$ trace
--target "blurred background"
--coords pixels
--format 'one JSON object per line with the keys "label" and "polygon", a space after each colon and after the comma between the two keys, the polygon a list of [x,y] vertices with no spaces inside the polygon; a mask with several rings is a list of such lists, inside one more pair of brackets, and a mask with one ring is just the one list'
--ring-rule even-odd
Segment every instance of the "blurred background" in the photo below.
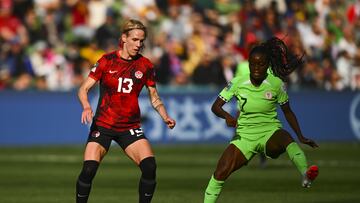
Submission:
{"label": "blurred background", "polygon": [[[274,1],[260,0],[249,1],[241,0],[120,0],[0,0],[0,119],[1,127],[0,144],[34,144],[63,143],[78,144],[85,141],[88,127],[80,124],[81,108],[76,97],[76,90],[87,75],[90,68],[103,54],[117,49],[121,24],[128,18],[140,19],[148,28],[148,37],[143,54],[150,59],[155,65],[159,90],[171,114],[179,123],[173,131],[168,131],[151,107],[145,94],[140,99],[144,127],[148,137],[154,142],[226,142],[232,137],[232,131],[210,112],[210,107],[220,90],[247,65],[249,49],[253,44],[266,40],[273,36],[283,39],[294,54],[300,55],[305,54],[306,64],[291,74],[288,86],[291,101],[303,127],[306,135],[318,140],[349,140],[354,141],[360,138],[360,126],[358,105],[360,101],[360,95],[356,95],[360,87],[360,0],[278,0]],[[95,110],[98,96],[96,90],[91,92],[90,97]],[[237,111],[234,102],[226,107],[233,112]]]}
{"label": "blurred background", "polygon": [[[302,145],[310,164],[316,163],[320,168],[320,175],[310,190],[305,191],[300,188],[300,177],[286,155],[268,162],[253,161],[248,166],[231,176],[219,201],[224,203],[243,202],[296,203],[310,202],[319,203],[360,203],[359,189],[360,171],[360,0],[94,0],[0,0],[0,202],[29,203],[73,202],[75,180],[81,168],[83,148],[87,138],[89,126],[81,125],[80,120],[82,109],[77,98],[77,89],[101,55],[117,49],[121,23],[130,18],[140,19],[148,27],[148,36],[143,54],[155,64],[158,90],[170,114],[178,122],[174,130],[168,130],[151,106],[145,90],[140,96],[142,123],[146,135],[153,144],[159,168],[157,193],[154,198],[154,203],[201,202],[205,187],[219,157],[234,133],[234,129],[226,127],[224,120],[217,118],[209,109],[222,88],[246,66],[250,46],[274,36],[283,39],[294,54],[300,55],[305,54],[306,63],[291,74],[287,88],[291,105],[299,120],[304,135],[319,142],[320,148],[315,150]],[[119,147],[113,147],[98,172],[90,201],[97,202],[137,202],[136,189],[139,175],[132,162],[123,155]],[[94,110],[98,100],[98,89],[94,88],[90,93],[89,98]],[[236,115],[236,103],[232,101],[224,107]],[[278,113],[280,118],[284,121],[282,113]],[[292,134],[292,130],[283,122]]]}

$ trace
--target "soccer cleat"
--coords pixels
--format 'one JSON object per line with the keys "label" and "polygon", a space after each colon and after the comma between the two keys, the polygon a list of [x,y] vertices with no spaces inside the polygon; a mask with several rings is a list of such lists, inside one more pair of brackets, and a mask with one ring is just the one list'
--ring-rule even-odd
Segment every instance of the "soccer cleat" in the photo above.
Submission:
{"label": "soccer cleat", "polygon": [[315,180],[319,173],[318,167],[315,165],[313,165],[308,168],[308,169],[305,173],[303,177],[302,183],[302,187],[307,188],[309,188],[314,180]]}

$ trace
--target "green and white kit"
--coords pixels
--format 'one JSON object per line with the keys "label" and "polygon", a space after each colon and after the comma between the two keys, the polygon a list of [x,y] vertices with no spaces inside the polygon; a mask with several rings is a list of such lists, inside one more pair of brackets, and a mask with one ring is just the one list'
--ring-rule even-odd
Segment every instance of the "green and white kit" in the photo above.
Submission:
{"label": "green and white kit", "polygon": [[240,114],[237,121],[236,135],[231,142],[239,148],[244,154],[249,161],[255,153],[262,151],[265,151],[265,145],[267,141],[276,130],[282,128],[282,123],[278,120],[276,108],[278,104],[283,104],[288,102],[288,96],[283,82],[272,74],[268,74],[267,78],[262,83],[259,87],[253,85],[250,80],[250,75],[246,74],[235,78],[220,92],[219,97],[223,99],[225,102],[229,102],[234,96],[237,100],[237,103]]}

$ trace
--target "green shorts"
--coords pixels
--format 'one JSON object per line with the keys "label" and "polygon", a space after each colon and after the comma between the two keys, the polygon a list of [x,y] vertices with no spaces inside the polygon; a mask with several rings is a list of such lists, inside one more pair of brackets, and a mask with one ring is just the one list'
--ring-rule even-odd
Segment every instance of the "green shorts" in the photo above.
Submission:
{"label": "green shorts", "polygon": [[234,144],[244,155],[247,160],[249,161],[258,153],[263,153],[268,157],[266,154],[266,144],[267,142],[270,138],[279,128],[274,128],[273,130],[265,132],[263,135],[259,135],[259,138],[255,140],[245,138],[238,135],[236,135],[230,143],[230,144]]}

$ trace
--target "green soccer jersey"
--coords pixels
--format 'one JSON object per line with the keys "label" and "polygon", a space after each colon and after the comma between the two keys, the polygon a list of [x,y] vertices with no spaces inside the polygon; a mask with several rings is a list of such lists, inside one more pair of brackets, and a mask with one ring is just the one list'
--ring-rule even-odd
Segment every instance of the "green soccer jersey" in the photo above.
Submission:
{"label": "green soccer jersey", "polygon": [[237,100],[240,115],[237,122],[237,134],[245,138],[252,140],[258,139],[266,134],[266,132],[274,131],[275,129],[283,127],[277,117],[277,112],[276,110],[277,104],[285,104],[288,100],[288,96],[283,83],[279,78],[269,74],[260,86],[256,87],[251,83],[249,73],[235,78],[220,92],[219,97],[228,102],[235,96]]}

